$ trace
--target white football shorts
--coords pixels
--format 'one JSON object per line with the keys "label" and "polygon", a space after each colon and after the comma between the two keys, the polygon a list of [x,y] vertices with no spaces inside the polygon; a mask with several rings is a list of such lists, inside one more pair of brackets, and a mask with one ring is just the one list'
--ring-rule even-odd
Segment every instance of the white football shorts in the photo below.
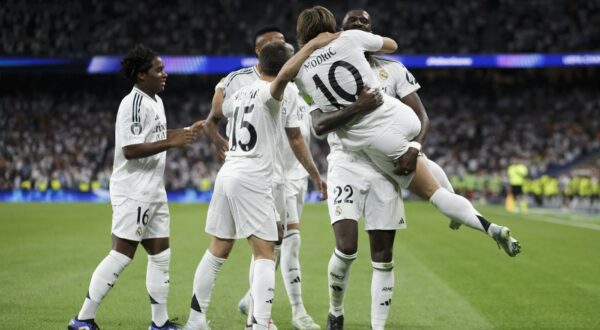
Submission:
{"label": "white football shorts", "polygon": [[205,231],[212,236],[225,239],[238,239],[247,238],[253,235],[267,241],[277,241],[278,237],[276,221],[280,218],[276,210],[271,187],[263,184],[255,184],[232,177],[217,177],[214,190],[208,211]]}
{"label": "white football shorts", "polygon": [[304,205],[305,198],[307,190],[308,182],[306,178],[301,178],[303,179],[289,180],[287,181],[285,187],[286,211],[286,224],[298,224],[300,221],[300,219]]}
{"label": "white football shorts", "polygon": [[155,203],[143,202],[131,199],[126,199],[119,204],[112,204],[113,213],[112,216],[112,233],[119,238],[135,241],[141,241],[146,239],[155,238],[169,237],[170,215],[167,202],[157,202]]}
{"label": "white football shorts", "polygon": [[328,189],[328,206],[330,218],[332,224],[340,220],[346,219],[359,220],[361,216],[365,218],[365,230],[393,230],[406,228],[406,222],[404,208],[400,190],[397,184],[378,170],[365,156],[354,153],[336,152],[336,157],[330,157],[327,181]]}

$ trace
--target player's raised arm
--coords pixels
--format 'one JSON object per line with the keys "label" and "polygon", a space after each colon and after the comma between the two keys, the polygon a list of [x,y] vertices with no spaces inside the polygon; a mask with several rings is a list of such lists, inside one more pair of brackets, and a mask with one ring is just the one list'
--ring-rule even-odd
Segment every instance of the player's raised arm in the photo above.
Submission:
{"label": "player's raised arm", "polygon": [[365,86],[360,93],[357,100],[353,103],[338,111],[324,112],[320,109],[316,109],[311,112],[313,131],[318,135],[323,135],[336,130],[349,122],[358,115],[368,113],[374,110],[383,104],[383,98],[380,92]]}
{"label": "player's raised arm", "polygon": [[324,46],[339,37],[339,33],[335,33],[323,32],[310,41],[286,62],[271,85],[271,94],[276,100],[281,100],[287,83],[296,77],[303,63],[315,50]]}

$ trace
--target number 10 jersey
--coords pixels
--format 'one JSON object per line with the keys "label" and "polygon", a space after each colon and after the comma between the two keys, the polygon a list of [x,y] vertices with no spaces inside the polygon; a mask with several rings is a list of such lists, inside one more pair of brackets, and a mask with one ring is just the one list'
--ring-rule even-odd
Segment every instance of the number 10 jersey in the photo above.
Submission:
{"label": "number 10 jersey", "polygon": [[[362,88],[366,86],[376,89],[380,89],[380,82],[373,72],[365,56],[365,52],[374,52],[380,50],[383,44],[382,37],[366,32],[358,30],[343,31],[340,36],[329,44],[313,52],[303,64],[295,80],[298,87],[312,98],[316,106],[312,109],[319,108],[324,112],[339,111],[356,101]],[[410,108],[395,98],[384,96],[384,104],[374,111],[366,115],[358,117],[335,132],[340,139],[343,145],[351,150],[357,150],[368,146],[373,139],[383,133],[395,122],[403,119],[398,116],[398,110],[413,112]]]}

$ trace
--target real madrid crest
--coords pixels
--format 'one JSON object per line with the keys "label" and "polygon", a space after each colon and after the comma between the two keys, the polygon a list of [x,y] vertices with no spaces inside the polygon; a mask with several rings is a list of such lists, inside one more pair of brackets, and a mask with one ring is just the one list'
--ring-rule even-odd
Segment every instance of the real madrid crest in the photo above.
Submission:
{"label": "real madrid crest", "polygon": [[335,211],[335,215],[338,216],[342,214],[342,209],[340,204],[336,205]]}
{"label": "real madrid crest", "polygon": [[381,80],[386,80],[389,76],[388,72],[383,68],[380,68],[379,71],[379,76]]}
{"label": "real madrid crest", "polygon": [[133,122],[130,128],[132,134],[137,135],[141,134],[142,130],[142,126],[141,123],[137,122]]}

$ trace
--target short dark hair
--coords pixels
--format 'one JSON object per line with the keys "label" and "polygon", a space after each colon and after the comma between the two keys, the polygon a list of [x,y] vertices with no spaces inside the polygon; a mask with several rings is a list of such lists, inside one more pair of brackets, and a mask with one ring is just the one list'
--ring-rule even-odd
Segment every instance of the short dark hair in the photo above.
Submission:
{"label": "short dark hair", "polygon": [[121,72],[130,83],[135,84],[137,81],[137,77],[138,73],[143,72],[147,72],[152,66],[152,62],[158,55],[151,49],[141,44],[137,44],[128,52],[121,62]]}
{"label": "short dark hair", "polygon": [[271,76],[277,76],[277,75],[285,63],[290,57],[290,53],[284,43],[273,42],[268,44],[264,46],[259,54],[259,62],[262,68],[262,72],[266,75]]}
{"label": "short dark hair", "polygon": [[254,44],[255,49],[258,37],[266,33],[271,32],[277,32],[281,33],[281,30],[276,26],[266,26],[255,31],[253,42]]}

